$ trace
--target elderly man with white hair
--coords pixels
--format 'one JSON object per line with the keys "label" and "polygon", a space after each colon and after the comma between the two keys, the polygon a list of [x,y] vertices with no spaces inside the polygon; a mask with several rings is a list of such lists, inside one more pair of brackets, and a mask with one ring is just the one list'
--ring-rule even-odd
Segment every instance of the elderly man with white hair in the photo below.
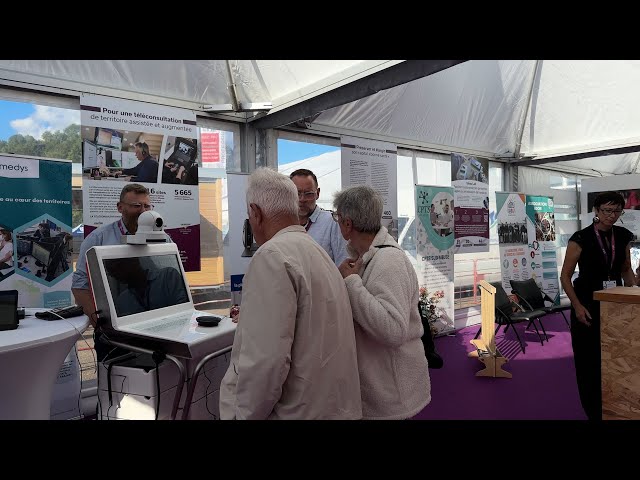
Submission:
{"label": "elderly man with white hair", "polygon": [[246,195],[249,220],[256,241],[260,247],[254,255],[244,277],[242,302],[229,367],[220,386],[220,414],[222,419],[360,419],[362,415],[360,388],[354,329],[348,294],[339,271],[324,249],[313,240],[299,223],[297,188],[288,177],[267,168],[259,168],[250,175]]}

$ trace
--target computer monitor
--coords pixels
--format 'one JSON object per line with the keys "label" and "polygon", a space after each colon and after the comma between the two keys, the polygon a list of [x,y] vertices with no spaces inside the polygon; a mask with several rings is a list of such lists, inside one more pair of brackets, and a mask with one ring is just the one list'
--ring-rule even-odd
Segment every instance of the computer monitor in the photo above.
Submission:
{"label": "computer monitor", "polygon": [[37,242],[33,242],[32,253],[31,255],[37,260],[44,264],[46,266],[48,266],[50,258],[50,251]]}
{"label": "computer monitor", "polygon": [[114,329],[159,317],[163,317],[194,308],[177,246],[172,243],[148,245],[124,245],[97,247],[87,250],[87,261],[97,309],[101,311]]}
{"label": "computer monitor", "polygon": [[114,148],[121,149],[122,145],[123,135],[122,133],[116,130],[109,129],[98,127],[96,127],[95,137],[95,141],[97,145],[105,146]]}
{"label": "computer monitor", "polygon": [[87,140],[83,140],[83,158],[82,160],[84,168],[98,167],[97,154],[97,149],[96,144]]}
{"label": "computer monitor", "polygon": [[144,349],[164,352],[186,358],[201,358],[210,353],[232,345],[235,325],[227,316],[215,327],[200,327],[195,319],[204,314],[194,307],[177,246],[173,243],[162,244],[98,246],[86,250],[87,267],[96,310],[99,314],[98,322],[108,339]]}
{"label": "computer monitor", "polygon": [[31,255],[32,253],[32,246],[33,242],[31,240],[27,240],[19,238],[17,240],[17,252],[18,256]]}

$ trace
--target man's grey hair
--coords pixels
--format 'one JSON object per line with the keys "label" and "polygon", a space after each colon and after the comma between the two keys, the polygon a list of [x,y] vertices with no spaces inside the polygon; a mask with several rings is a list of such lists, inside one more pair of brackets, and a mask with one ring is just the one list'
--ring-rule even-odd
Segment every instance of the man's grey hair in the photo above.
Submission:
{"label": "man's grey hair", "polygon": [[269,168],[262,167],[255,170],[249,177],[246,197],[247,209],[252,202],[259,206],[266,217],[270,218],[281,214],[297,216],[299,210],[297,190],[296,186],[288,177]]}
{"label": "man's grey hair", "polygon": [[341,215],[343,219],[350,219],[356,231],[367,233],[377,233],[381,226],[381,218],[383,211],[383,200],[380,194],[368,186],[361,185],[346,188],[334,194],[333,208]]}

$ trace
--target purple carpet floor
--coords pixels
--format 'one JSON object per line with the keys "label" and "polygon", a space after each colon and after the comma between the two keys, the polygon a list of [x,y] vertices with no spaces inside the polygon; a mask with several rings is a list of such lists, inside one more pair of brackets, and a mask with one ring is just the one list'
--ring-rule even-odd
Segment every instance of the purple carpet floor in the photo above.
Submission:
{"label": "purple carpet floor", "polygon": [[523,354],[512,327],[505,334],[502,326],[496,336],[496,344],[501,353],[509,359],[503,369],[513,374],[511,378],[476,377],[475,373],[484,367],[478,359],[466,356],[474,347],[470,342],[479,329],[479,325],[464,328],[449,336],[435,338],[436,349],[444,359],[444,368],[430,371],[432,401],[414,419],[438,420],[587,420],[581,407],[576,383],[570,331],[560,313],[546,316],[543,321],[549,340],[542,345],[533,327],[525,332],[526,321],[515,326],[527,352]]}

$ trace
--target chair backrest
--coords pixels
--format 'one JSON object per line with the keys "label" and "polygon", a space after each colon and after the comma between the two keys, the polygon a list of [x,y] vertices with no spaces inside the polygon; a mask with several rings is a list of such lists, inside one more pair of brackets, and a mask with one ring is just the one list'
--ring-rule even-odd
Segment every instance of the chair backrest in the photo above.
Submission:
{"label": "chair backrest", "polygon": [[[510,281],[512,289],[519,297],[524,299],[531,307],[532,309],[545,308],[543,293],[536,283],[534,279],[529,279],[521,281],[511,280]],[[526,305],[524,305],[525,309]]]}
{"label": "chair backrest", "polygon": [[503,287],[502,286],[502,282],[493,282],[490,284],[496,288],[495,299],[495,307],[508,315],[512,310],[512,303]]}

